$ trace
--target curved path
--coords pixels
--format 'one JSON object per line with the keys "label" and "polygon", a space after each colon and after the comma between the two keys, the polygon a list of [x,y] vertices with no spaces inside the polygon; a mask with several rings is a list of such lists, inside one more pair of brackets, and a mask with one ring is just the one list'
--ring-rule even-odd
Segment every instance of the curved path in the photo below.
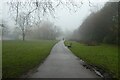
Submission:
{"label": "curved path", "polygon": [[38,67],[37,71],[29,75],[29,78],[98,78],[98,76],[93,72],[92,72],[88,69],[87,69],[81,65],[81,61],[74,55],[72,53],[66,46],[65,48],[64,41],[61,41],[57,43],[52,49],[50,54],[46,59],[43,64],[42,64]]}

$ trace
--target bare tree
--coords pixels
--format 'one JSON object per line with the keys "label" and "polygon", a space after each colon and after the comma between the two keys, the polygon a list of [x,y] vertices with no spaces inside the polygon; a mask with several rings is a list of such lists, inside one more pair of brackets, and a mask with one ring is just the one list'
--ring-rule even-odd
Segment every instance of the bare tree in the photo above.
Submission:
{"label": "bare tree", "polygon": [[22,36],[23,38],[21,39],[25,40],[25,34],[26,30],[28,23],[27,25],[28,21],[27,23],[28,19],[27,17],[26,19],[26,14],[25,13],[21,13],[18,17],[18,26],[21,30],[22,32]]}
{"label": "bare tree", "polygon": [[[21,2],[17,0],[12,0],[8,2],[9,8],[10,11],[13,16],[17,26],[20,27],[20,28],[22,32],[23,40],[25,40],[25,37],[28,26],[29,26],[37,22],[39,23],[41,19],[41,16],[45,16],[46,14],[50,14],[54,19],[55,17],[54,13],[56,8],[61,5],[69,9],[69,10],[73,10],[71,9],[75,10],[75,12],[77,8],[81,7],[82,3],[83,5],[82,1],[78,2],[74,2],[73,0],[65,0],[67,1],[61,0],[38,0],[26,2]],[[71,7],[72,5],[72,8]]]}

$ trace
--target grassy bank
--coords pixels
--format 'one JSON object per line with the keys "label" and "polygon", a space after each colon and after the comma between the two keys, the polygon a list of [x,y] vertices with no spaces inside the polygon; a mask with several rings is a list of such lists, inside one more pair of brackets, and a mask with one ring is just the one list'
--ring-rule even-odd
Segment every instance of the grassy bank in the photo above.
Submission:
{"label": "grassy bank", "polygon": [[49,54],[52,48],[57,41],[53,41],[44,40],[40,41],[3,41],[3,48],[2,46],[3,54],[2,53],[3,58],[2,56],[3,62],[3,77],[6,78],[13,78],[21,76],[22,74],[33,68],[41,63]]}
{"label": "grassy bank", "polygon": [[[100,44],[102,45],[94,46],[86,46],[86,45],[75,42],[72,42],[72,47],[70,49],[74,54],[85,61],[90,64],[92,64],[104,69],[109,72],[113,73],[114,75],[114,77],[118,77],[118,47],[114,45]],[[65,41],[65,45],[69,45],[70,43],[70,41]]]}

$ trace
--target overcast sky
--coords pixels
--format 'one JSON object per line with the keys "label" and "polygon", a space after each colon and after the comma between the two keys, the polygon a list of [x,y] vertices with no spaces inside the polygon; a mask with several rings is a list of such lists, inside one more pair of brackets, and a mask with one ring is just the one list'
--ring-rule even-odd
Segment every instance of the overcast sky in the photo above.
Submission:
{"label": "overcast sky", "polygon": [[[83,0],[83,4],[79,9],[78,7],[77,12],[70,11],[66,8],[59,6],[61,7],[58,7],[55,13],[56,18],[52,18],[49,16],[46,17],[52,22],[54,22],[54,24],[60,27],[64,30],[69,30],[71,31],[78,28],[82,23],[87,16],[92,12],[90,11],[91,9],[88,4],[88,0]],[[2,3],[1,7],[2,5],[1,9],[2,7],[2,16],[0,16],[0,18],[2,18],[8,22],[9,24],[9,25],[13,26],[13,23],[10,18],[7,12],[8,10],[8,6],[4,4],[4,6]],[[89,0],[93,3],[92,4],[96,6],[97,7],[92,7],[92,10],[98,9],[104,5],[108,0]],[[0,13],[1,15],[1,11]]]}
{"label": "overcast sky", "polygon": [[69,10],[65,8],[61,8],[61,6],[58,10],[57,8],[55,15],[56,13],[57,18],[55,19],[51,19],[51,21],[53,21],[56,25],[60,26],[63,30],[68,30],[73,31],[73,30],[78,28],[82,23],[85,19],[91,12],[90,10],[92,9],[95,10],[93,9],[98,9],[102,7],[103,7],[103,5],[109,0],[90,0],[95,7],[90,8],[89,3],[88,5],[88,0],[84,0],[83,4],[84,3],[81,7],[82,8],[78,8],[77,11],[78,12],[70,11]]}

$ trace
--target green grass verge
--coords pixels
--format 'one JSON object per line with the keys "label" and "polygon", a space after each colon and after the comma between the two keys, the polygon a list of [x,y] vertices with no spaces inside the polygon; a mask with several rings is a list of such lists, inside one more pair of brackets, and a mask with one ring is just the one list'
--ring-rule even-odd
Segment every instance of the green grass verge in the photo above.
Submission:
{"label": "green grass verge", "polygon": [[[70,49],[74,54],[83,60],[90,64],[95,65],[101,68],[102,68],[108,72],[109,72],[113,73],[115,78],[119,77],[118,76],[118,47],[114,45],[100,44],[102,45],[94,46],[86,46],[86,45],[75,42],[72,42],[72,47]],[[70,41],[65,41],[65,45],[69,45],[70,43]]]}
{"label": "green grass verge", "polygon": [[24,73],[38,65],[48,56],[52,48],[57,41],[50,41],[46,40],[42,40],[40,41],[3,41],[3,48],[2,46],[3,54],[2,53],[3,68],[2,66],[3,71],[2,76],[3,74],[3,78],[14,78],[19,77]]}
{"label": "green grass verge", "polygon": [[2,77],[2,41],[0,39],[0,80]]}

